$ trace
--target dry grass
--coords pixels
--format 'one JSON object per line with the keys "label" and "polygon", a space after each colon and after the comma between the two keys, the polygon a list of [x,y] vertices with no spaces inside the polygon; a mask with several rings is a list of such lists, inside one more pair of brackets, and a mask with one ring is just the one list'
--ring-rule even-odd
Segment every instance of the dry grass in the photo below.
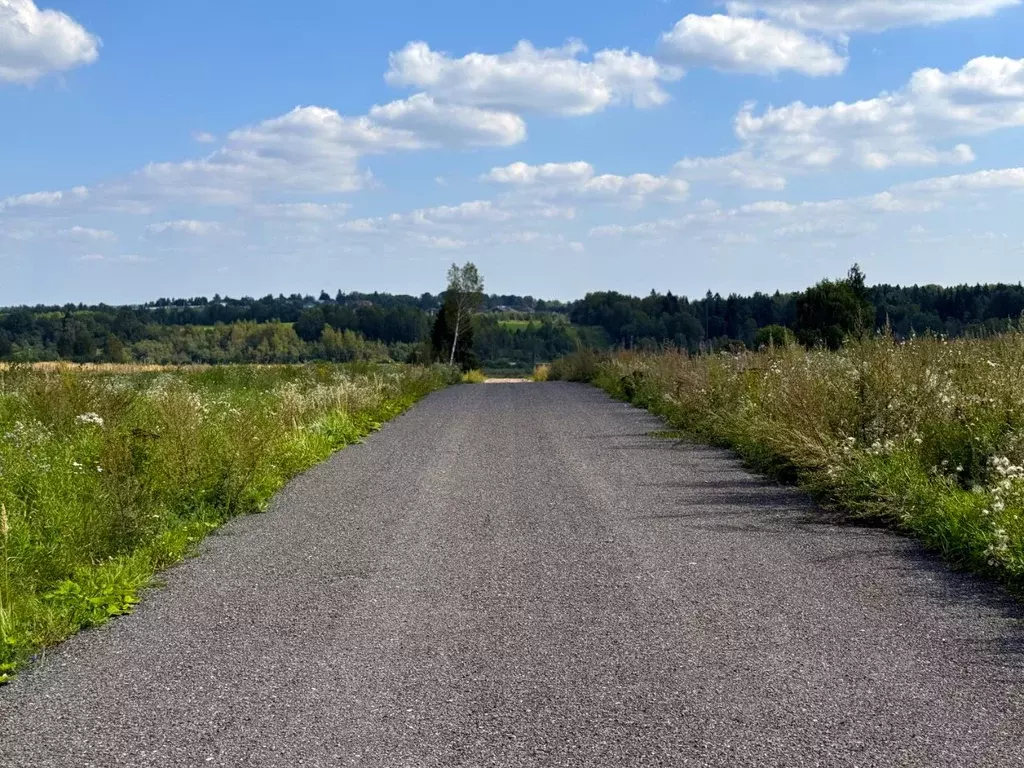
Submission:
{"label": "dry grass", "polygon": [[21,363],[16,364],[0,362],[0,371],[8,371],[20,368],[26,368],[37,371],[121,374],[150,373],[171,371],[194,372],[207,370],[212,366],[206,365],[195,365],[183,366],[129,363],[76,363],[64,361],[51,361],[47,362]]}

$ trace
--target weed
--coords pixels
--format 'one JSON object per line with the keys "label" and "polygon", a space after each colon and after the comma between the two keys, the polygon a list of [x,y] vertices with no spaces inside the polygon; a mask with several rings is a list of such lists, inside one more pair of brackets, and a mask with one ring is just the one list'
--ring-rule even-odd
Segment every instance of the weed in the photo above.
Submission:
{"label": "weed", "polygon": [[733,448],[754,467],[781,479],[799,482],[823,502],[861,517],[882,521],[913,534],[955,566],[988,573],[1017,588],[1024,585],[1024,332],[1014,332],[994,338],[952,341],[924,337],[901,343],[885,336],[849,344],[838,352],[808,351],[793,345],[769,348],[761,352],[694,357],[681,353],[623,353],[613,356],[578,355],[554,364],[552,374],[565,378],[591,381],[614,395],[665,417],[670,428],[704,441]]}
{"label": "weed", "polygon": [[357,441],[434,389],[454,382],[448,367],[337,365],[170,369],[155,367],[12,366],[0,369],[0,683],[35,650],[57,642],[78,630],[130,611],[154,573],[185,556],[202,537],[233,516],[261,510],[286,480],[326,458],[332,452]]}

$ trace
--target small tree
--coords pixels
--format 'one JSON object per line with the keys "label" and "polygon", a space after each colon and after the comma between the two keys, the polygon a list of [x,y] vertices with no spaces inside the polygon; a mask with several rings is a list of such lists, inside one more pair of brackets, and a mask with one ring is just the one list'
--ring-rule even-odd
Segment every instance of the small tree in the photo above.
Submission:
{"label": "small tree", "polygon": [[831,349],[838,349],[847,338],[861,336],[873,328],[874,310],[868,297],[864,275],[859,266],[855,265],[850,270],[846,279],[833,281],[825,280],[798,296],[796,303],[796,320],[797,334],[801,342],[808,346],[824,345]]}
{"label": "small tree", "polygon": [[754,339],[755,348],[759,349],[765,347],[786,348],[796,341],[793,333],[790,329],[780,325],[775,324],[766,326],[757,330]]}
{"label": "small tree", "polygon": [[448,286],[442,311],[444,323],[450,328],[452,333],[449,360],[449,365],[454,365],[460,337],[470,330],[473,315],[483,302],[484,283],[476,266],[468,261],[462,268],[453,263],[448,272]]}

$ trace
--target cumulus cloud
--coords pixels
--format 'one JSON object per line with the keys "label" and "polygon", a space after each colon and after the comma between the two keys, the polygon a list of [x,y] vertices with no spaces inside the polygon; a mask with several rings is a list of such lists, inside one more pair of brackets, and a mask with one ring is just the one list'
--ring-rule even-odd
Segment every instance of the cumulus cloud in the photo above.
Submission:
{"label": "cumulus cloud", "polygon": [[378,124],[407,132],[421,142],[421,146],[445,146],[452,147],[475,146],[508,146],[520,143],[526,139],[526,124],[520,116],[511,112],[485,109],[472,106],[440,104],[427,94],[417,94],[410,98],[370,109],[369,118]]}
{"label": "cumulus cloud", "polygon": [[534,165],[518,162],[507,166],[494,168],[482,177],[484,181],[521,188],[528,188],[530,193],[550,197],[576,197],[641,203],[649,199],[680,200],[688,196],[689,184],[682,179],[640,173],[627,176],[608,174],[598,175],[591,164],[584,162],[554,163]]}
{"label": "cumulus cloud", "polygon": [[661,36],[660,55],[665,59],[687,67],[706,66],[729,72],[756,74],[775,74],[786,69],[812,76],[838,75],[845,70],[848,60],[827,43],[813,38],[801,31],[782,27],[766,20],[716,14],[709,16],[691,14],[678,21],[673,30]]}
{"label": "cumulus cloud", "polygon": [[762,14],[785,24],[832,33],[841,33],[857,31],[881,31],[895,27],[931,25],[962,19],[991,16],[1003,9],[1019,5],[1022,0],[726,0],[725,4],[731,15],[747,15]]}
{"label": "cumulus cloud", "polygon": [[499,54],[471,53],[461,58],[453,58],[445,53],[432,50],[426,42],[413,42],[390,56],[390,68],[385,78],[390,85],[416,87],[442,102],[505,111],[565,115],[586,115],[601,111],[611,105],[629,103],[639,107],[651,107],[665,103],[669,97],[659,83],[678,78],[681,72],[663,66],[653,59],[627,50],[605,50],[597,52],[591,62],[579,59],[587,48],[577,41],[556,49],[538,49],[524,40],[510,52]]}
{"label": "cumulus cloud", "polygon": [[66,14],[57,11],[39,9],[32,0],[0,0],[0,81],[23,84],[32,84],[47,74],[65,71],[94,62],[99,56],[100,40]]}
{"label": "cumulus cloud", "polygon": [[943,140],[980,135],[1000,129],[1024,126],[1024,60],[983,57],[968,62],[962,69],[951,73],[929,68],[915,72],[906,88],[853,103],[838,102],[822,107],[797,102],[756,113],[754,105],[746,105],[735,118],[736,133],[748,151],[768,161],[796,169],[824,168],[845,161],[867,169],[883,169],[895,166],[922,166],[973,162],[974,154],[969,146],[961,143],[944,149],[935,145]]}
{"label": "cumulus cloud", "polygon": [[[261,194],[285,190],[319,194],[348,193],[365,187],[373,177],[358,163],[363,156],[440,147],[508,146],[525,139],[525,124],[517,115],[469,107],[442,105],[421,94],[405,100],[372,108],[366,116],[346,117],[332,109],[315,106],[296,107],[288,113],[230,132],[222,146],[202,158],[180,162],[152,163],[122,179],[95,186],[92,191],[91,207],[110,211],[147,213],[166,203],[185,202],[220,205],[250,205]],[[36,193],[0,201],[0,210],[29,205],[57,205],[68,201],[68,193],[60,191]]]}

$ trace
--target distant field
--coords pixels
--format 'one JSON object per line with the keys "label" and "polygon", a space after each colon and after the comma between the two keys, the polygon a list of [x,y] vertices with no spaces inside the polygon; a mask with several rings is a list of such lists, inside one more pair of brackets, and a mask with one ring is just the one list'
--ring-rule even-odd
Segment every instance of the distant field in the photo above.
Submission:
{"label": "distant field", "polygon": [[286,480],[372,431],[428,393],[451,382],[450,369],[387,365],[230,366],[175,368],[161,366],[40,364],[0,367],[0,682],[32,652],[130,609],[154,573],[181,558],[197,541],[229,518],[262,508]]}
{"label": "distant field", "polygon": [[501,327],[513,332],[517,332],[540,328],[542,325],[540,322],[524,320],[500,320],[498,322]]}
{"label": "distant field", "polygon": [[21,368],[39,371],[78,373],[97,373],[120,374],[147,373],[169,371],[183,371],[196,372],[210,369],[211,365],[197,364],[184,366],[134,363],[76,363],[64,361],[52,361],[48,362],[20,363],[16,364],[0,362],[0,371],[9,371]]}

